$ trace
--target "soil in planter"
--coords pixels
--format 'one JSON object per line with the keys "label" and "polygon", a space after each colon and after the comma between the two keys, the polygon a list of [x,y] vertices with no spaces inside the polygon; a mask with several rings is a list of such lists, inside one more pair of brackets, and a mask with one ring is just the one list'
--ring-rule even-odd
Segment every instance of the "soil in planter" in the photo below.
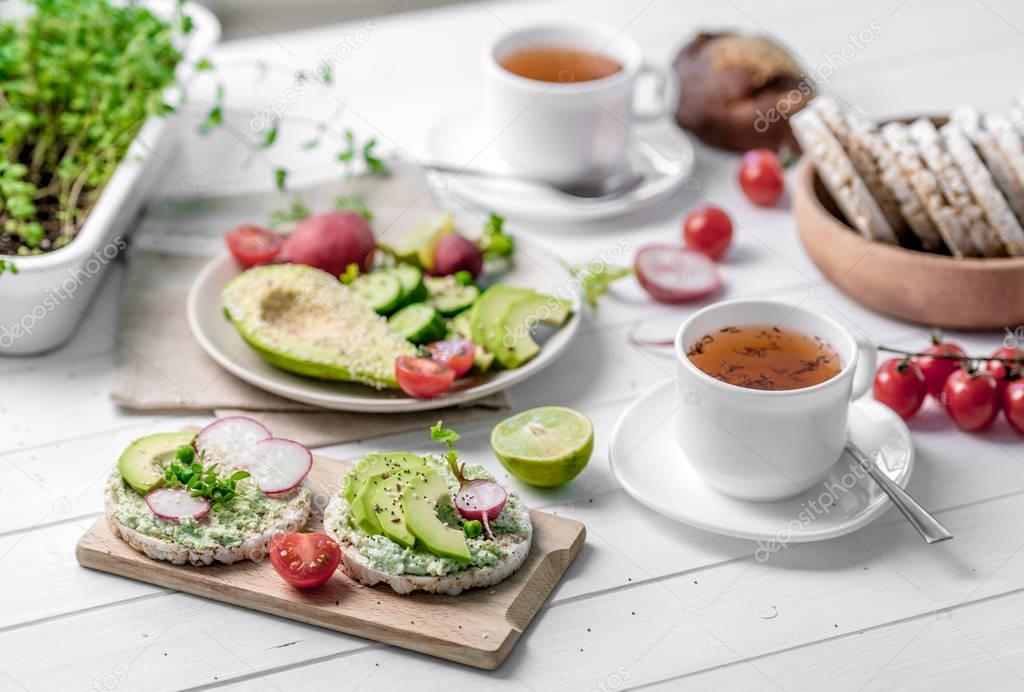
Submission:
{"label": "soil in planter", "polygon": [[[54,198],[36,201],[36,219],[44,230],[45,234],[38,244],[38,250],[45,252],[51,251],[62,247],[74,239],[80,229],[77,225],[73,226],[66,235],[62,223],[56,216],[59,207],[57,202]],[[0,233],[0,255],[18,255],[18,249],[26,245],[22,236],[5,233]],[[0,212],[0,229],[8,217]]]}

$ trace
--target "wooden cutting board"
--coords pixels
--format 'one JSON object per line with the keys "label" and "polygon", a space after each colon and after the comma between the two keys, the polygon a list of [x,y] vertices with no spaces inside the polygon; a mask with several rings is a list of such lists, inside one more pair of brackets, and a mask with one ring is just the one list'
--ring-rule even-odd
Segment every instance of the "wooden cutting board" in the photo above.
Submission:
{"label": "wooden cutting board", "polygon": [[[76,545],[76,558],[84,566],[246,608],[343,632],[480,668],[493,669],[499,667],[583,546],[586,532],[582,523],[531,509],[534,533],[530,556],[518,572],[495,587],[467,591],[457,596],[417,593],[402,597],[385,586],[365,587],[349,579],[340,570],[325,586],[309,592],[298,592],[279,578],[268,561],[199,567],[184,566],[148,559],[113,534],[105,518],[98,519]],[[306,528],[315,531],[322,530],[322,510],[342,485],[349,463],[318,456],[306,483],[313,493],[313,514]]]}

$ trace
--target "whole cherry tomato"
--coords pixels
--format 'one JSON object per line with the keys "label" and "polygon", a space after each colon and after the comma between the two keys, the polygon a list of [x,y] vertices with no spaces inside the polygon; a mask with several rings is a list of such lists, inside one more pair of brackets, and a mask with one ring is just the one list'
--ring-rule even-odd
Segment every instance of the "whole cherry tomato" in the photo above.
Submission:
{"label": "whole cherry tomato", "polygon": [[1024,380],[1015,380],[1008,383],[1003,394],[1002,405],[1007,420],[1013,429],[1024,436]]}
{"label": "whole cherry tomato", "polygon": [[228,232],[225,237],[226,244],[237,262],[246,268],[270,262],[279,254],[284,244],[284,237],[280,234],[264,228],[252,225],[242,225]]}
{"label": "whole cherry tomato", "polygon": [[[923,372],[927,382],[928,393],[939,399],[948,376],[956,370],[961,369],[961,360],[921,356],[914,359]],[[927,354],[966,355],[964,349],[959,345],[953,342],[943,342],[936,334],[933,338],[933,343],[922,352]]]}
{"label": "whole cherry tomato", "polygon": [[991,360],[984,363],[983,368],[995,378],[999,387],[1000,398],[1010,380],[1015,379],[1021,375],[1022,365],[1024,361],[1024,352],[1018,349],[1007,347],[1001,347],[991,354],[993,358],[1003,358],[1016,359],[1016,363],[1008,363],[998,360]]}
{"label": "whole cherry tomato", "polygon": [[873,386],[874,398],[890,407],[905,420],[911,418],[920,408],[927,394],[927,386],[925,377],[918,365],[908,358],[893,358],[883,363],[877,371]]}
{"label": "whole cherry tomato", "polygon": [[290,533],[277,535],[272,538],[269,551],[270,562],[277,573],[287,582],[298,589],[307,589],[319,587],[332,577],[340,562],[341,552],[339,545],[330,537],[321,533]]}
{"label": "whole cherry tomato", "polygon": [[757,205],[767,207],[773,206],[782,195],[785,187],[785,181],[783,168],[774,152],[768,149],[756,149],[747,152],[743,155],[738,175],[740,185],[744,193],[751,202]]}
{"label": "whole cherry tomato", "polygon": [[720,259],[731,243],[733,228],[730,218],[724,211],[717,207],[710,205],[702,205],[692,210],[685,218],[683,228],[683,236],[685,245],[716,260]]}
{"label": "whole cherry tomato", "polygon": [[961,368],[956,370],[949,376],[943,389],[941,398],[950,416],[959,428],[969,432],[976,432],[988,428],[997,416],[1000,409],[1000,402],[998,396],[998,386],[995,379],[989,373],[981,371],[970,372]]}
{"label": "whole cherry tomato", "polygon": [[409,395],[419,398],[433,398],[447,391],[457,375],[455,370],[428,358],[421,358],[410,356],[398,356],[395,362],[395,372],[397,381],[401,389]]}
{"label": "whole cherry tomato", "polygon": [[456,377],[460,377],[470,370],[474,363],[476,352],[476,344],[470,340],[458,339],[456,340],[445,340],[434,342],[426,346],[432,360],[446,366],[455,371]]}

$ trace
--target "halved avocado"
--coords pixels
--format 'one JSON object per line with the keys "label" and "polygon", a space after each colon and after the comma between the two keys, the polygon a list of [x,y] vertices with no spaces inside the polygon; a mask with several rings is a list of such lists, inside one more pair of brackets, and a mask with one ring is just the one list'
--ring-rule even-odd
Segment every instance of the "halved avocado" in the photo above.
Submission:
{"label": "halved avocado", "polygon": [[183,445],[191,445],[195,437],[194,433],[157,433],[134,440],[122,453],[118,462],[118,470],[123,479],[134,489],[143,495],[162,484],[164,478],[162,469],[174,459],[176,450]]}
{"label": "halved avocado", "polygon": [[429,551],[437,555],[451,558],[463,563],[469,563],[472,559],[464,533],[440,521],[437,515],[437,507],[440,502],[452,502],[447,485],[437,472],[429,469],[415,474],[402,494],[402,505],[406,523],[409,530]]}
{"label": "halved avocado", "polygon": [[388,326],[387,321],[357,299],[350,289],[328,273],[305,265],[284,264],[256,267],[245,271],[230,282],[222,291],[222,302],[225,314],[245,341],[267,362],[286,371],[321,379],[359,382],[381,389],[398,387],[394,372],[394,360],[401,355],[415,355],[415,348]]}

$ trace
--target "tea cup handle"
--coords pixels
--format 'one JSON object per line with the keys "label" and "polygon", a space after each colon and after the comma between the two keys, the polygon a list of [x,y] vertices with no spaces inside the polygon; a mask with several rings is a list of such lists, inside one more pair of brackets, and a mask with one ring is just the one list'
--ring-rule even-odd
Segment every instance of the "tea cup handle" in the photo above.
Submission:
{"label": "tea cup handle", "polygon": [[638,108],[634,99],[633,116],[636,121],[641,122],[656,120],[670,113],[675,104],[676,88],[674,80],[666,70],[644,62],[639,68],[636,78],[637,83],[647,76],[654,84],[654,93],[657,103],[655,107],[647,109]]}
{"label": "tea cup handle", "polygon": [[858,352],[851,395],[851,400],[858,399],[869,391],[872,387],[877,367],[877,348],[874,342],[865,336],[855,336]]}

